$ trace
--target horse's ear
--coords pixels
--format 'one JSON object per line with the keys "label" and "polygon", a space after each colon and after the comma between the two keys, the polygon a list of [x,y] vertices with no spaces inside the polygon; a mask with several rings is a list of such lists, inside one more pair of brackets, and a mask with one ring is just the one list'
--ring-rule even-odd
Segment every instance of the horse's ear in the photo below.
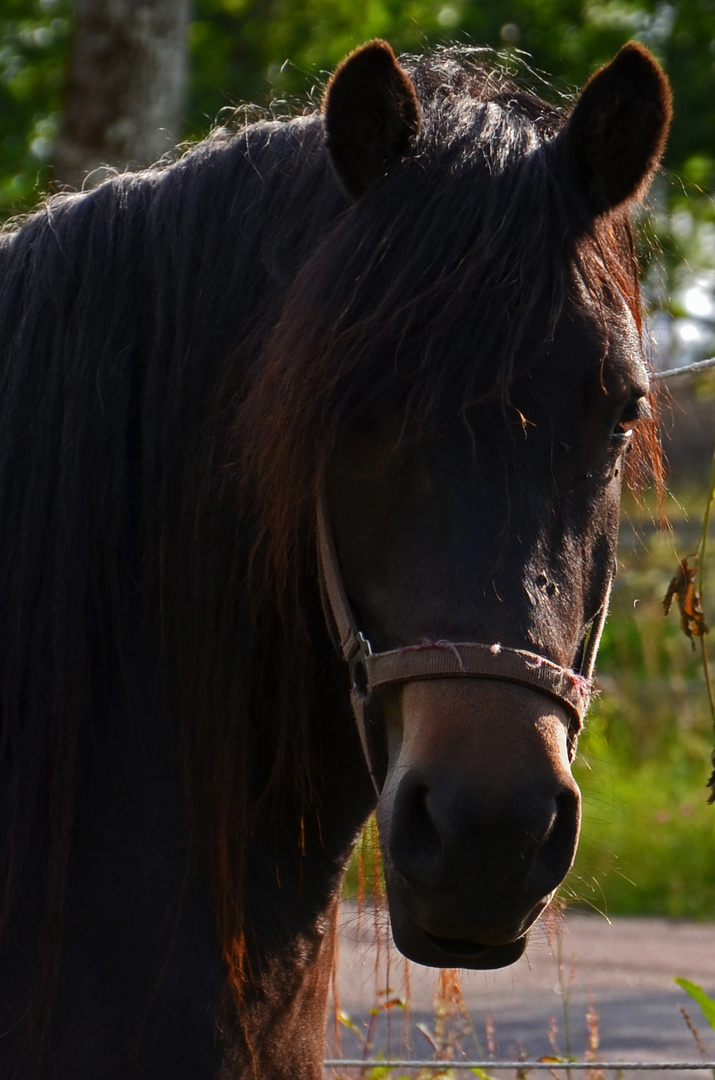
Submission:
{"label": "horse's ear", "polygon": [[585,86],[565,127],[555,141],[554,146],[594,215],[600,215],[634,198],[643,198],[663,155],[672,112],[672,100],[668,82],[660,66],[646,48],[633,41],[622,48],[613,61],[596,72]]}
{"label": "horse's ear", "polygon": [[351,53],[340,65],[329,82],[323,106],[328,148],[337,172],[350,194],[356,197],[363,193],[405,155],[420,126],[420,109],[414,85],[395,59],[394,53],[387,43],[376,40]]}

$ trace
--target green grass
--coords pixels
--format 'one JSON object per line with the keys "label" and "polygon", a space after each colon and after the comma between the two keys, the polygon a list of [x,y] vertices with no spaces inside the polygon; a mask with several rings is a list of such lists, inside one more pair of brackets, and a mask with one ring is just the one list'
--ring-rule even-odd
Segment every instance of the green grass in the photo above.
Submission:
{"label": "green grass", "polygon": [[584,797],[583,827],[577,860],[564,888],[564,894],[573,901],[592,906],[610,916],[618,914],[648,914],[682,918],[715,919],[715,811],[706,802],[704,778],[708,776],[709,745],[702,739],[700,755],[692,738],[648,760],[629,749],[623,750],[608,735],[615,725],[629,722],[606,703],[593,711],[583,756],[576,772]]}
{"label": "green grass", "polygon": [[[700,919],[715,918],[715,807],[707,804],[711,751],[715,743],[699,648],[695,652],[681,630],[676,609],[665,619],[661,602],[679,558],[692,552],[697,541],[700,508],[704,506],[705,494],[696,492],[687,499],[693,509],[691,518],[675,504],[668,508],[673,531],[661,534],[649,525],[632,528],[627,519],[622,535],[618,584],[599,662],[600,697],[592,707],[575,771],[584,795],[584,819],[579,854],[566,888],[566,895],[611,914],[647,914]],[[715,625],[715,566],[708,566],[704,608]]]}

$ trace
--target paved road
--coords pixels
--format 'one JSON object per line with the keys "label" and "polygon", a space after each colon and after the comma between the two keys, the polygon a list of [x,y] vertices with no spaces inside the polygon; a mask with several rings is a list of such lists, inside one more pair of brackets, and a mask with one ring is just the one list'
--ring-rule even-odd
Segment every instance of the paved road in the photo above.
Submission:
{"label": "paved road", "polygon": [[[672,981],[675,975],[684,976],[715,995],[715,924],[700,925],[656,919],[616,919],[609,923],[601,916],[570,913],[535,927],[527,953],[517,964],[503,971],[460,973],[461,1001],[455,984],[443,981],[440,995],[440,973],[406,963],[385,941],[385,916],[346,905],[342,913],[336,985],[339,1004],[361,1036],[341,1027],[341,1051],[344,1056],[361,1056],[361,1039],[370,1038],[374,1051],[433,1057],[430,1041],[461,1045],[468,1057],[488,1056],[490,1051],[505,1061],[524,1057],[533,1060],[557,1051],[583,1057],[590,1044],[597,1043],[599,1060],[700,1060],[701,1054],[679,1008],[683,1006],[694,1021],[708,1060],[715,1061],[715,1032],[706,1025],[696,1004]],[[381,1009],[371,1018],[370,1009],[394,998],[411,1004],[408,1010],[398,1005]],[[435,987],[444,1002],[435,1034]],[[677,1075],[703,1080],[714,1075],[706,1070]],[[633,1075],[644,1080],[677,1074],[644,1072]],[[334,1023],[330,1015],[328,1024],[330,1053],[334,1048]]]}

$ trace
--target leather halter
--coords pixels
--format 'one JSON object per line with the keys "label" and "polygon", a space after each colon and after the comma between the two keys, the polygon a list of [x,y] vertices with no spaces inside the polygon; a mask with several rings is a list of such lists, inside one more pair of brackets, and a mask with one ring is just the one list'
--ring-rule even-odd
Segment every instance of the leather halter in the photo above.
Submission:
{"label": "leather halter", "polygon": [[379,770],[376,765],[369,710],[372,693],[377,688],[410,680],[453,677],[484,678],[504,681],[533,689],[555,700],[567,712],[569,719],[569,758],[573,761],[578,736],[593,692],[593,678],[596,656],[606,618],[612,582],[610,577],[602,605],[585,635],[578,671],[561,666],[541,655],[524,650],[471,642],[427,641],[393,650],[375,653],[357,625],[344,586],[333,536],[326,512],[325,497],[322,493],[317,504],[317,541],[321,588],[326,620],[334,626],[340,651],[348,666],[351,686],[351,702],[366,761],[376,790],[380,792]]}

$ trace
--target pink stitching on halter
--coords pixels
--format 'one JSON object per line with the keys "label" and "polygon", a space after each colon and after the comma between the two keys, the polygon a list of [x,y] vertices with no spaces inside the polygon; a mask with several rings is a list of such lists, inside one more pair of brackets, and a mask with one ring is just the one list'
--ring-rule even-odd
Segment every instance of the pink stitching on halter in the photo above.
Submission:
{"label": "pink stitching on halter", "polygon": [[584,697],[590,696],[592,690],[591,681],[584,676],[576,672],[570,672],[570,679],[572,684],[579,694]]}
{"label": "pink stitching on halter", "polygon": [[434,641],[429,639],[424,639],[419,643],[401,647],[399,651],[402,653],[439,648],[446,649],[456,650],[455,643],[445,640]]}
{"label": "pink stitching on halter", "polygon": [[433,641],[425,638],[423,641],[417,644],[407,646],[403,646],[399,652],[403,654],[412,651],[416,651],[438,649],[448,650],[452,652],[456,658],[459,664],[460,670],[464,671],[464,662],[458,648],[456,643],[446,640]]}
{"label": "pink stitching on halter", "polygon": [[489,652],[495,656],[500,654],[502,647],[500,643],[493,643],[489,648]]}
{"label": "pink stitching on halter", "polygon": [[422,642],[406,646],[402,646],[399,651],[403,653],[414,651],[419,651],[427,649],[431,649],[437,647],[444,647],[439,643],[424,638]]}
{"label": "pink stitching on halter", "polygon": [[464,663],[462,657],[456,644],[452,642],[442,640],[435,643],[439,648],[448,649],[453,653],[457,660],[461,671],[464,671]]}

